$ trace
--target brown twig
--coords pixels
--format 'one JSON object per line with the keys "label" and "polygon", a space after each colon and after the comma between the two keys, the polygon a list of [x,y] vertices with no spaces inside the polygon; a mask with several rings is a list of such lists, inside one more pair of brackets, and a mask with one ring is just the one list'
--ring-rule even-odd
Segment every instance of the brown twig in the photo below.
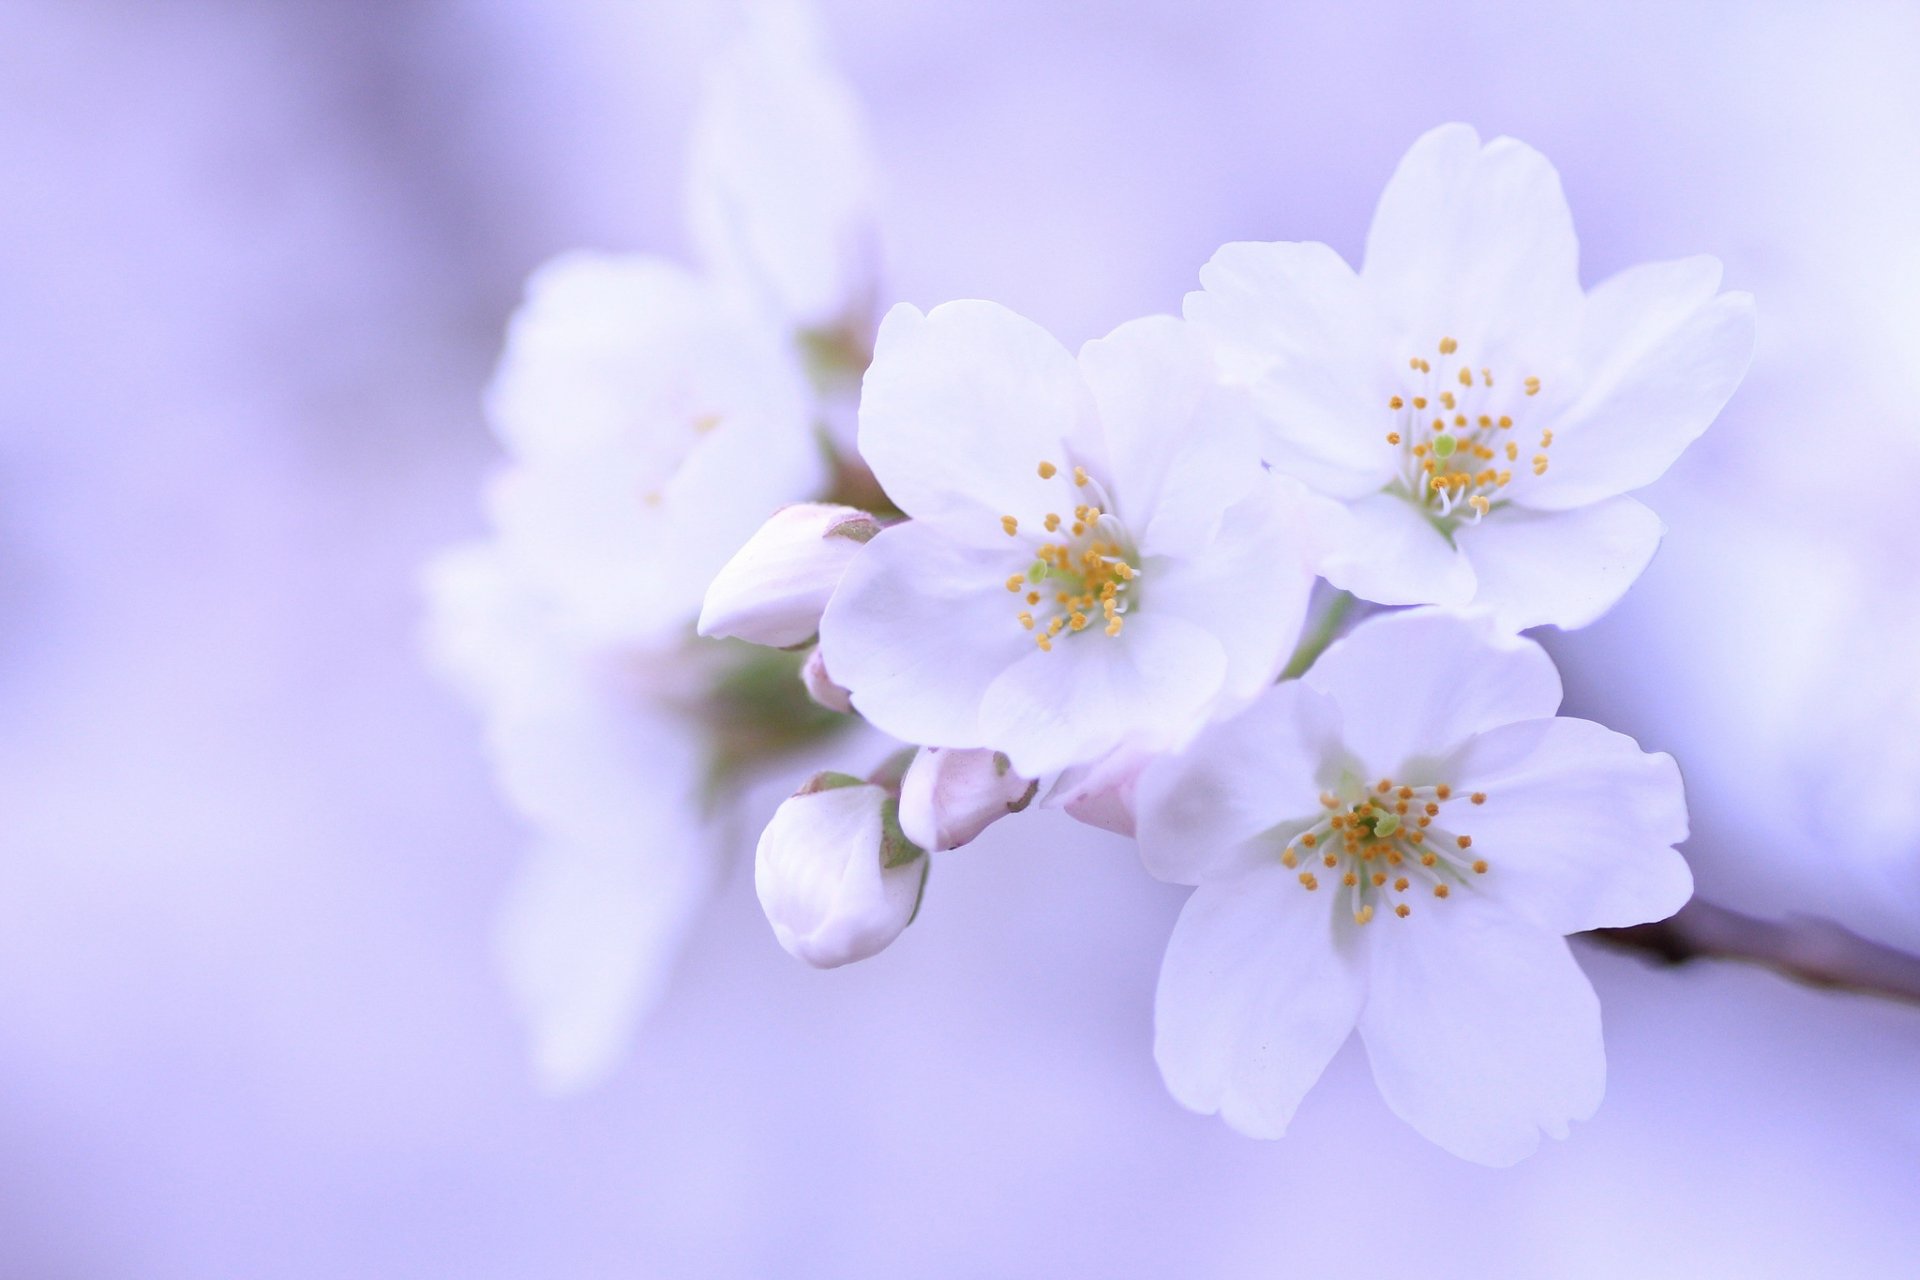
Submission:
{"label": "brown twig", "polygon": [[1724,959],[1757,964],[1808,986],[1857,992],[1920,1004],[1920,957],[1865,939],[1831,922],[1804,916],[1776,922],[1752,917],[1695,899],[1666,921],[1626,928],[1597,930],[1585,935],[1612,947],[1641,952],[1664,964],[1677,965],[1700,959]]}

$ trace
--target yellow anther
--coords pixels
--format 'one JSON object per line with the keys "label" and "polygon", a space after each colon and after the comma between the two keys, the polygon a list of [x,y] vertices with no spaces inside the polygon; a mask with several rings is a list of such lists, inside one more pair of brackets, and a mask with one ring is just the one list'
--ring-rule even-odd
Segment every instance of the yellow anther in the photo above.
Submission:
{"label": "yellow anther", "polygon": [[1429,403],[1425,397],[1415,396],[1412,401],[1413,408],[1417,410],[1424,410]]}
{"label": "yellow anther", "polygon": [[1375,913],[1371,904],[1362,906],[1353,916],[1357,925],[1364,925],[1369,923]]}
{"label": "yellow anther", "polygon": [[1088,475],[1084,468],[1080,466],[1075,466],[1073,471],[1074,483],[1078,486],[1085,486],[1089,484],[1090,480]]}
{"label": "yellow anther", "polygon": [[1532,470],[1536,476],[1545,474],[1548,469],[1549,461],[1546,455],[1542,454],[1535,456],[1532,460]]}
{"label": "yellow anther", "polygon": [[1476,805],[1481,805],[1485,803],[1487,799],[1487,795],[1483,792],[1473,792],[1470,797],[1470,802]]}
{"label": "yellow anther", "polygon": [[1398,395],[1390,397],[1389,404],[1390,409],[1398,411],[1403,408],[1405,403],[1402,397]]}
{"label": "yellow anther", "polygon": [[1298,878],[1300,883],[1309,891],[1317,889],[1318,885],[1317,878],[1310,872],[1302,872]]}
{"label": "yellow anther", "polygon": [[1395,880],[1394,885],[1395,890],[1399,892],[1403,892],[1410,886],[1410,882],[1406,877],[1402,876]]}
{"label": "yellow anther", "polygon": [[1349,870],[1343,877],[1343,884],[1348,887],[1352,887],[1357,885],[1357,875]]}
{"label": "yellow anther", "polygon": [[1396,915],[1400,918],[1406,918],[1410,913],[1410,907],[1404,903],[1396,905],[1395,910]]}
{"label": "yellow anther", "polygon": [[1553,433],[1551,429],[1543,429],[1540,443],[1540,447],[1544,449],[1550,447],[1553,441]]}
{"label": "yellow anther", "polygon": [[1038,474],[1041,479],[1052,479],[1057,473],[1057,468],[1052,462],[1043,460],[1038,465]]}
{"label": "yellow anther", "polygon": [[1435,793],[1438,799],[1442,801],[1448,800],[1451,796],[1451,789],[1449,784],[1440,784],[1435,787]]}
{"label": "yellow anther", "polygon": [[1291,869],[1297,867],[1298,863],[1297,855],[1293,849],[1290,847],[1283,852],[1281,860],[1285,866]]}
{"label": "yellow anther", "polygon": [[1019,592],[1026,581],[1025,575],[1021,574],[1014,574],[1007,579],[1005,584],[1007,589],[1011,592]]}
{"label": "yellow anther", "polygon": [[1385,884],[1387,878],[1385,872],[1375,872],[1371,878],[1371,882],[1375,887],[1379,887]]}
{"label": "yellow anther", "polygon": [[1318,837],[1311,832],[1301,837],[1301,842],[1305,847],[1312,848],[1316,846],[1318,842]]}
{"label": "yellow anther", "polygon": [[1490,507],[1490,502],[1485,496],[1476,494],[1469,499],[1469,505],[1478,513],[1483,516],[1487,513]]}
{"label": "yellow anther", "polygon": [[1448,897],[1450,892],[1449,887],[1445,883],[1434,886],[1434,897],[1443,899]]}
{"label": "yellow anther", "polygon": [[1488,869],[1488,863],[1484,860],[1477,860],[1472,863],[1472,870],[1478,874],[1485,874]]}
{"label": "yellow anther", "polygon": [[1443,337],[1438,344],[1438,349],[1441,354],[1446,355],[1453,354],[1458,348],[1457,341],[1451,337]]}
{"label": "yellow anther", "polygon": [[1001,518],[1001,524],[1004,531],[1009,537],[1017,534],[1018,524],[1016,517],[1004,514]]}
{"label": "yellow anther", "polygon": [[1402,436],[1397,432],[1389,432],[1386,437],[1387,442],[1391,445],[1399,445],[1402,441]]}
{"label": "yellow anther", "polygon": [[1026,602],[1030,605],[1037,605],[1041,598],[1041,593],[1037,591],[1029,591],[1025,598]]}
{"label": "yellow anther", "polygon": [[1461,385],[1470,387],[1472,384],[1472,378],[1471,373],[1467,368],[1463,367],[1458,371],[1457,379]]}
{"label": "yellow anther", "polygon": [[1338,855],[1331,853],[1322,855],[1323,865],[1329,868],[1334,867],[1338,862]]}
{"label": "yellow anther", "polygon": [[1497,425],[1502,429],[1509,429],[1514,425],[1510,416],[1502,415],[1498,420]]}
{"label": "yellow anther", "polygon": [[1537,395],[1541,387],[1540,379],[1538,377],[1530,376],[1523,379],[1523,385],[1525,390],[1525,394],[1529,396]]}
{"label": "yellow anther", "polygon": [[1048,513],[1045,517],[1043,523],[1047,532],[1054,532],[1058,530],[1061,524],[1061,517],[1056,513]]}

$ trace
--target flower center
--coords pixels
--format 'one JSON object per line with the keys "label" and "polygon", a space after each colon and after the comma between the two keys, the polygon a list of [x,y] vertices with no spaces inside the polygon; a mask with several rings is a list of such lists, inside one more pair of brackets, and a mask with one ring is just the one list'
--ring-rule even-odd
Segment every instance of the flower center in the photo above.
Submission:
{"label": "flower center", "polygon": [[[1514,437],[1515,423],[1509,411],[1518,405],[1511,387],[1497,384],[1491,368],[1474,368],[1450,336],[1437,343],[1438,362],[1419,356],[1410,357],[1407,391],[1388,400],[1395,424],[1385,441],[1399,451],[1400,474],[1396,489],[1443,521],[1471,512],[1466,518],[1475,523],[1487,513],[1513,478],[1512,466],[1520,463],[1523,447]],[[1535,476],[1546,473],[1553,432],[1544,429],[1527,464]],[[1539,394],[1540,379],[1528,376],[1518,384],[1524,398]]]}
{"label": "flower center", "polygon": [[[1354,922],[1363,925],[1374,919],[1376,905],[1390,906],[1395,917],[1406,918],[1413,910],[1405,898],[1417,888],[1443,900],[1450,896],[1451,886],[1487,872],[1488,862],[1468,853],[1473,840],[1442,825],[1444,810],[1460,797],[1448,783],[1413,788],[1383,777],[1372,788],[1340,796],[1324,792],[1320,799],[1329,814],[1290,841],[1281,858],[1289,869],[1317,860],[1324,871],[1339,876],[1341,886],[1348,890]],[[1299,882],[1309,892],[1320,888],[1319,874],[1309,869],[1300,871]],[[1483,805],[1487,794],[1475,791],[1468,798],[1471,805]]]}
{"label": "flower center", "polygon": [[[1034,634],[1039,650],[1051,652],[1055,638],[1097,625],[1110,637],[1120,635],[1127,614],[1138,602],[1138,571],[1119,520],[1102,508],[1105,495],[1082,467],[1071,468],[1071,479],[1050,461],[1040,461],[1037,474],[1045,481],[1059,476],[1074,500],[1071,518],[1049,511],[1041,522],[1046,537],[1035,542],[1032,560],[1023,571],[1007,577],[1005,586],[1026,605],[1015,614],[1020,626]],[[1016,516],[1002,516],[1001,527],[1010,538],[1022,535]]]}

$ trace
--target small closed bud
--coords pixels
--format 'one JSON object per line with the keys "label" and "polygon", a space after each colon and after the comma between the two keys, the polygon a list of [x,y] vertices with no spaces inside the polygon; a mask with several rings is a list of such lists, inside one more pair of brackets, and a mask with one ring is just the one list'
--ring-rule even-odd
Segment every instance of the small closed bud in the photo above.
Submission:
{"label": "small closed bud", "polygon": [[917,752],[902,781],[899,804],[899,823],[908,838],[929,851],[945,851],[967,844],[998,819],[1024,809],[1032,799],[1038,784],[1014,772],[1005,754],[983,749],[955,749],[924,747]]}
{"label": "small closed bud", "polygon": [[810,503],[788,506],[775,513],[722,568],[707,590],[698,624],[699,635],[714,637],[730,637],[776,648],[790,648],[806,642],[817,632],[820,618],[845,569],[862,545],[878,533],[881,527],[873,517],[854,508],[829,504]]}
{"label": "small closed bud", "polygon": [[755,888],[778,942],[792,955],[816,967],[831,968],[872,956],[887,947],[914,917],[930,860],[899,831],[895,801],[889,790],[841,773],[822,773],[780,805],[760,837],[755,860]]}
{"label": "small closed bud", "polygon": [[833,682],[827,671],[820,649],[816,647],[808,655],[801,669],[800,676],[807,693],[814,702],[830,710],[843,714],[851,714],[853,709],[849,691]]}

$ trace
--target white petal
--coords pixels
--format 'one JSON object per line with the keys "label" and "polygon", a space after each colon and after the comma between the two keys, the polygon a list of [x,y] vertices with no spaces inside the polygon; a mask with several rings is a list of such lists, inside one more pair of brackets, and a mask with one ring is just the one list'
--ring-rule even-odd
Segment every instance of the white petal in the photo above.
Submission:
{"label": "white petal", "polygon": [[1163,962],[1155,1002],[1155,1056],[1170,1092],[1185,1106],[1202,1113],[1218,1113],[1229,1126],[1252,1137],[1279,1137],[1284,1133],[1300,1101],[1354,1027],[1363,994],[1362,972],[1352,948],[1336,929],[1329,893],[1307,891],[1288,874],[1263,869],[1196,889],[1179,916]]}
{"label": "white petal", "polygon": [[1487,619],[1464,618],[1437,610],[1417,610],[1370,619],[1327,649],[1303,677],[1304,682],[1329,694],[1340,709],[1343,740],[1367,771],[1396,777],[1408,763],[1427,769],[1476,734],[1506,723],[1553,716],[1562,697],[1561,683],[1552,662],[1537,643],[1497,631]]}
{"label": "white petal", "polygon": [[1248,845],[1254,838],[1278,827],[1291,834],[1312,825],[1324,813],[1317,796],[1333,780],[1325,771],[1340,764],[1337,711],[1331,699],[1300,681],[1289,681],[1271,688],[1238,716],[1210,725],[1180,753],[1153,761],[1141,775],[1136,796],[1136,828],[1141,858],[1156,877],[1182,883],[1202,884],[1278,856],[1279,845]]}
{"label": "white petal", "polygon": [[1473,606],[1489,610],[1503,629],[1516,631],[1547,623],[1567,630],[1585,626],[1603,615],[1635,582],[1651,560],[1665,529],[1659,517],[1634,499],[1622,496],[1566,512],[1541,512],[1513,506],[1496,511],[1476,525],[1464,525],[1455,532],[1455,542],[1471,563],[1477,583]]}
{"label": "white petal", "polygon": [[1560,936],[1471,895],[1459,894],[1448,900],[1419,902],[1408,919],[1382,919],[1368,926],[1370,990],[1358,1024],[1378,1085],[1390,1108],[1425,1136],[1459,1157],[1495,1166],[1511,1165],[1536,1149],[1541,1132],[1564,1138],[1570,1121],[1591,1117],[1604,1092],[1605,1062],[1597,997]]}
{"label": "white petal", "polygon": [[1586,377],[1581,397],[1555,421],[1549,472],[1528,484],[1525,501],[1536,506],[1567,509],[1635,489],[1655,481],[1713,421],[1743,379],[1755,345],[1754,300],[1745,293],[1718,294],[1721,266],[1709,256],[1633,267],[1600,284],[1587,299],[1580,341],[1580,366]]}
{"label": "white petal", "polygon": [[784,0],[761,0],[751,8],[749,30],[715,67],[694,126],[689,182],[689,214],[694,240],[717,274],[743,286],[798,328],[815,328],[855,321],[872,300],[878,263],[878,238],[874,220],[875,168],[864,120],[850,87],[827,65],[807,7]]}
{"label": "white petal", "polygon": [[1034,649],[994,680],[978,710],[983,744],[1005,751],[1018,771],[1033,778],[1093,760],[1126,743],[1149,745],[1182,741],[1203,723],[1210,704],[1220,691],[1226,668],[1225,652],[1213,635],[1182,619],[1143,613],[1130,616],[1120,636],[1109,636],[1097,628],[1056,638],[1051,653]]}
{"label": "white petal", "polygon": [[1067,469],[1067,440],[1086,438],[1093,410],[1073,356],[1039,326],[992,302],[948,302],[925,315],[905,303],[892,308],[882,323],[862,391],[858,446],[890,498],[909,515],[947,525],[951,536],[986,542],[1001,535],[1000,518],[1010,513],[1032,528],[1050,510],[1072,509],[1071,481],[1058,474],[1050,483],[1036,473],[1042,460]]}
{"label": "white petal", "polygon": [[1006,670],[1036,651],[1033,637],[1018,625],[1019,597],[1005,590],[1005,578],[1026,568],[1005,549],[978,549],[956,544],[931,524],[913,520],[884,530],[854,559],[822,618],[820,653],[835,682],[848,690],[858,711],[880,729],[907,742],[954,747],[995,746],[982,736],[980,705],[990,685]]}
{"label": "white petal", "polygon": [[1266,461],[1336,497],[1356,498],[1380,488],[1391,478],[1394,458],[1383,442],[1388,399],[1396,389],[1387,379],[1390,343],[1379,328],[1358,278],[1337,253],[1321,243],[1240,243],[1224,245],[1200,271],[1203,289],[1186,295],[1183,312],[1212,345],[1225,379],[1250,391],[1260,416]]}
{"label": "white petal", "polygon": [[1330,582],[1366,600],[1389,605],[1430,604],[1463,606],[1474,594],[1475,584],[1471,563],[1417,507],[1405,499],[1380,492],[1353,503],[1347,508],[1350,518],[1340,529],[1346,540],[1330,549],[1321,570]]}
{"label": "white petal", "polygon": [[1224,687],[1229,698],[1247,699],[1273,681],[1296,645],[1305,620],[1314,574],[1308,563],[1314,550],[1294,488],[1264,476],[1257,490],[1226,513],[1212,542],[1190,557],[1146,562],[1141,582],[1149,610],[1156,616],[1179,616],[1209,631],[1225,648],[1228,666]]}
{"label": "white petal", "polygon": [[1688,835],[1687,809],[1679,771],[1670,755],[1644,753],[1631,738],[1582,719],[1560,718],[1502,726],[1475,738],[1447,766],[1458,792],[1484,792],[1487,801],[1473,806],[1449,805],[1449,833],[1470,835],[1474,853],[1488,861],[1489,871],[1472,882],[1476,889],[1560,933],[1644,923],[1673,915],[1692,893],[1691,874],[1675,846]]}
{"label": "white petal", "polygon": [[1399,358],[1451,336],[1468,352],[1557,350],[1573,341],[1582,299],[1577,274],[1577,240],[1557,173],[1542,154],[1511,138],[1498,138],[1483,148],[1473,128],[1451,123],[1421,137],[1403,158],[1379,201],[1368,235],[1362,281],[1407,349]]}
{"label": "white petal", "polygon": [[1209,543],[1224,511],[1252,489],[1263,476],[1249,405],[1219,386],[1210,357],[1198,336],[1178,319],[1156,316],[1129,322],[1082,347],[1078,360],[1098,410],[1108,476],[1116,510],[1144,555],[1189,554]]}
{"label": "white petal", "polygon": [[510,997],[530,1034],[536,1077],[549,1092],[572,1092],[598,1083],[617,1065],[637,1026],[661,996],[690,931],[711,892],[713,856],[696,831],[657,825],[627,833],[618,844],[598,845],[551,837],[535,848],[517,872],[497,923],[496,948]]}
{"label": "white petal", "polygon": [[815,635],[824,607],[855,554],[880,531],[878,523],[866,513],[850,507],[821,503],[800,503],[777,511],[720,570],[706,591],[697,629],[702,636],[740,638],[756,644],[782,648],[797,646]]}

